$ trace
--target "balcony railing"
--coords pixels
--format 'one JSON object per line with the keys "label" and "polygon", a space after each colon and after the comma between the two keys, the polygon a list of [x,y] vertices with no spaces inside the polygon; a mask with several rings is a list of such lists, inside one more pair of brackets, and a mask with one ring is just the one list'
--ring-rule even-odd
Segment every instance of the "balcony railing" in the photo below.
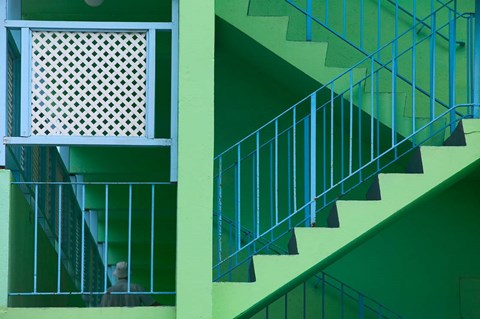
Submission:
{"label": "balcony railing", "polygon": [[[169,183],[102,183],[70,182],[13,182],[12,186],[21,189],[29,203],[33,218],[33,226],[22,232],[33,238],[31,256],[25,251],[14,253],[23,255],[22,260],[32,261],[31,273],[20,274],[24,278],[19,284],[11,284],[10,297],[67,296],[81,296],[87,306],[98,306],[102,297],[113,280],[110,266],[121,260],[127,261],[129,265],[129,283],[131,277],[145,288],[145,292],[125,292],[129,294],[175,295],[174,287],[170,287],[165,278],[165,273],[159,274],[159,269],[165,269],[165,259],[161,255],[165,235],[158,229],[162,226],[156,221],[162,208],[159,199],[162,195],[162,187],[168,187]],[[99,193],[103,193],[103,199],[95,198]],[[138,225],[148,225],[148,230]],[[13,276],[21,276],[13,270]],[[125,234],[119,238],[119,232]],[[50,245],[45,242],[46,237]]]}
{"label": "balcony railing", "polygon": [[[178,74],[178,3],[172,0],[172,22],[98,22],[7,20],[3,23],[7,31],[7,56],[5,68],[7,102],[5,107],[0,107],[1,116],[8,119],[7,127],[0,126],[5,145],[101,145],[167,147],[171,148],[171,180],[176,181]],[[159,95],[159,87],[165,80],[157,78],[161,72],[170,76],[170,95]],[[168,65],[159,65],[159,48],[161,43],[163,50],[170,50]],[[171,33],[171,46],[163,40],[159,33]],[[0,165],[4,165],[5,157],[1,156]]]}

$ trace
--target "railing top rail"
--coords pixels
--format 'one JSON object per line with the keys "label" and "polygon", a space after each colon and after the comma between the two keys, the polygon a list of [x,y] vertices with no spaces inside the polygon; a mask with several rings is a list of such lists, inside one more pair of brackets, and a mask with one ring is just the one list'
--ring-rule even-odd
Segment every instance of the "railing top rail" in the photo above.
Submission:
{"label": "railing top rail", "polygon": [[171,185],[176,183],[168,182],[57,182],[53,181],[49,182],[44,182],[40,181],[36,182],[29,181],[31,182],[11,182],[11,184],[16,185],[72,185]]}
{"label": "railing top rail", "polygon": [[[401,38],[413,30],[415,30],[417,26],[444,8],[448,6],[445,4],[438,8],[429,15],[424,18],[402,33],[399,36],[387,43],[382,46],[374,52],[368,55],[348,69],[344,71],[334,78],[299,101],[290,107],[285,110],[277,116],[263,125],[253,132],[249,134],[242,139],[219,154],[214,157],[214,160],[216,160],[228,152],[233,149],[246,140],[253,136],[266,127],[270,125],[284,115],[289,112],[297,106],[304,102],[320,91],[332,85],[336,81],[346,75],[352,72],[356,68],[357,68],[367,61],[372,60],[379,63],[375,56],[380,52],[396,42]],[[322,23],[301,9],[297,8],[319,23]],[[380,67],[382,68],[386,66],[381,63]],[[450,0],[449,4],[453,0]]]}
{"label": "railing top rail", "polygon": [[117,32],[122,31],[145,31],[154,29],[155,30],[163,30],[167,31],[172,30],[174,26],[174,22],[105,22],[83,21],[48,21],[26,20],[5,20],[4,26],[8,28],[24,28],[61,31],[61,30],[76,31],[113,31]]}

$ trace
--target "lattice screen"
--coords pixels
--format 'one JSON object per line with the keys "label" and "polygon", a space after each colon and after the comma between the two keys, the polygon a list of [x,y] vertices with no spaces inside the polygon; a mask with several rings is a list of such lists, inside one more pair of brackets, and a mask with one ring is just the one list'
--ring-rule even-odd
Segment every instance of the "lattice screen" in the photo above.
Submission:
{"label": "lattice screen", "polygon": [[14,63],[12,55],[10,51],[8,51],[7,56],[7,113],[8,111],[7,118],[7,126],[8,136],[12,136],[14,128],[14,71]]}
{"label": "lattice screen", "polygon": [[146,32],[131,33],[113,32],[57,32],[35,31],[32,34],[32,98],[31,121],[32,135],[101,136],[145,136],[146,92]]}

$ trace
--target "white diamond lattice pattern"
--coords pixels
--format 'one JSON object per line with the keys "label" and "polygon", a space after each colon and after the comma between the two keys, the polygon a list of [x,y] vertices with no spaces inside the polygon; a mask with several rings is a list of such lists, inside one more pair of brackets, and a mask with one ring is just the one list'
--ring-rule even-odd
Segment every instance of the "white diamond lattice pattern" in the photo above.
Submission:
{"label": "white diamond lattice pattern", "polygon": [[14,110],[14,72],[13,67],[14,69],[14,64],[12,56],[10,52],[8,52],[7,57],[7,108],[8,112],[7,119],[7,126],[8,136],[12,136],[14,128],[14,118],[13,114]]}
{"label": "white diamond lattice pattern", "polygon": [[51,136],[49,135],[74,136],[145,136],[146,94],[146,32],[131,33],[117,32],[67,32],[33,31],[32,37],[31,127],[32,135]]}

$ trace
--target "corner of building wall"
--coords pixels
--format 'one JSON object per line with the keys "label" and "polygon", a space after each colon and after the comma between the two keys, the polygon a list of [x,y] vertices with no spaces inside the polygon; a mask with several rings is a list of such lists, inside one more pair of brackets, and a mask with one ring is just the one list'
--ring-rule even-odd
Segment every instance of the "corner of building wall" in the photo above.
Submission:
{"label": "corner of building wall", "polygon": [[212,247],[213,175],[214,115],[214,50],[215,14],[214,1],[204,0],[179,0],[179,75],[178,160],[177,229],[176,315],[178,319],[212,318]]}
{"label": "corner of building wall", "polygon": [[9,257],[10,231],[9,233],[10,223],[11,181],[12,178],[9,170],[0,170],[0,241],[3,245],[0,249],[0,307],[8,307],[9,270]]}

